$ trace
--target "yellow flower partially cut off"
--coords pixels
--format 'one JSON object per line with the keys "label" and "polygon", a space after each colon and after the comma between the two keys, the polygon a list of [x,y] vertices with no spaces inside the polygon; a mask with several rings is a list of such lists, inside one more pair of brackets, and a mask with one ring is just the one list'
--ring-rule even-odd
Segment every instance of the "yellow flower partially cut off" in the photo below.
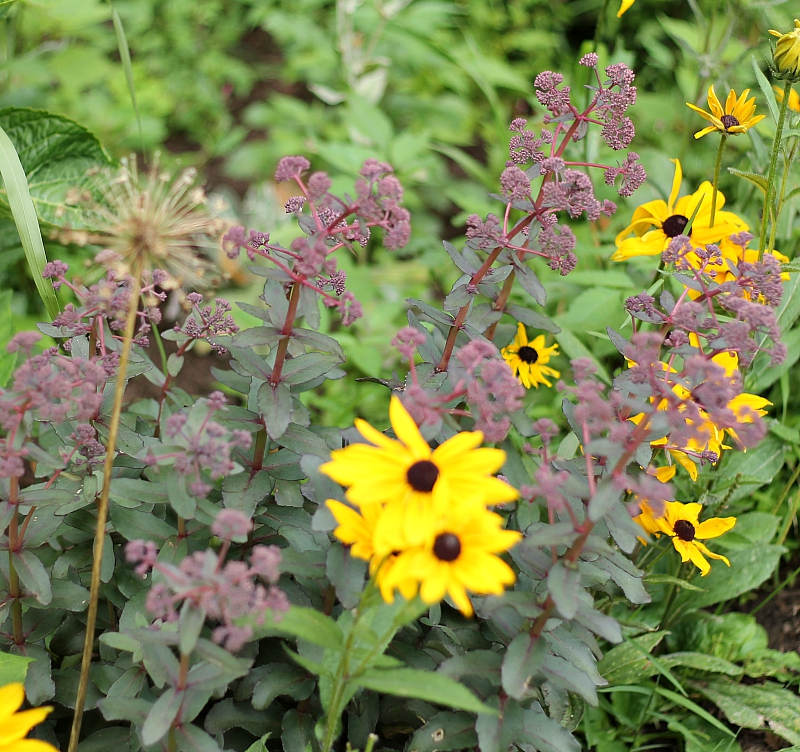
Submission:
{"label": "yellow flower partially cut off", "polygon": [[44,741],[25,738],[32,728],[41,723],[52,710],[52,707],[42,707],[23,711],[19,711],[25,698],[23,685],[19,683],[12,683],[0,688],[0,752],[58,752],[54,746]]}

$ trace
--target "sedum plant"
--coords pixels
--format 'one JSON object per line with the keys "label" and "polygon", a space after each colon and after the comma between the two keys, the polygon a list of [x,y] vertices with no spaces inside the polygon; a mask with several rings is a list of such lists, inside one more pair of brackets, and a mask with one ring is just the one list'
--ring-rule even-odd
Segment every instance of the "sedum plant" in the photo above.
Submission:
{"label": "sedum plant", "polygon": [[[697,610],[675,593],[690,585],[688,567],[665,574],[653,569],[657,559],[672,553],[707,576],[732,561],[704,545],[733,526],[688,479],[707,477],[727,453],[754,447],[765,437],[767,400],[743,391],[742,369],[758,358],[778,365],[785,356],[778,319],[784,288],[780,263],[772,253],[747,257],[748,228],[723,224],[701,243],[691,230],[701,208],[684,198],[687,215],[636,217],[619,242],[626,250],[660,256],[671,289],[639,293],[624,304],[631,334],[607,330],[623,365],[612,383],[593,357],[577,357],[555,388],[563,394],[561,423],[530,415],[541,392],[562,375],[548,364],[558,349],[545,343],[559,328],[543,311],[547,294],[537,272],[544,265],[566,277],[577,265],[571,221],[597,222],[617,210],[613,201],[597,196],[588,170],[601,170],[606,188],[629,197],[647,177],[634,152],[621,155],[633,139],[634,72],[621,63],[599,70],[596,53],[580,59],[593,79],[580,105],[558,72],[536,77],[536,97],[547,112],[541,130],[514,119],[496,214],[469,217],[465,246],[443,245],[460,274],[440,307],[410,299],[407,323],[392,341],[409,367],[404,377],[379,380],[392,393],[387,421],[342,429],[318,424],[303,395],[343,376],[347,365],[337,339],[321,331],[320,302],[346,327],[363,314],[335,255],[379,239],[389,251],[405,246],[412,221],[391,165],[371,159],[364,162],[351,194],[333,195],[331,179],[299,155],[282,159],[274,177],[293,186],[285,208],[298,219],[299,235],[285,248],[261,229],[230,228],[221,242],[231,259],[244,252],[263,282],[262,305],[241,305],[263,323],[239,332],[227,300],[188,294],[185,319],[162,337],[176,342],[177,352],[154,363],[142,348],[158,331],[162,304],[188,264],[156,268],[163,226],[99,256],[107,275],[89,288],[71,279],[66,264],[51,261],[44,274],[57,287],[68,286],[75,298],[52,323],[39,326],[57,344],[33,355],[39,333],[22,333],[8,347],[27,356],[0,395],[2,516],[0,628],[5,651],[31,659],[25,686],[30,703],[53,702],[55,723],[40,727],[42,738],[68,749],[261,750],[577,750],[580,719],[604,723],[603,689],[625,661],[600,659],[653,632],[663,637],[676,609]],[[226,394],[190,395],[178,386],[185,354],[201,340],[230,355],[230,369],[214,371]],[[124,383],[140,373],[157,386],[159,397],[123,405]],[[590,127],[597,128],[611,152],[605,165],[580,157]],[[643,582],[645,563],[669,590],[654,602]],[[640,228],[658,223],[657,250]],[[157,193],[163,202],[185,194],[183,186]],[[656,641],[633,644],[649,655]]]}

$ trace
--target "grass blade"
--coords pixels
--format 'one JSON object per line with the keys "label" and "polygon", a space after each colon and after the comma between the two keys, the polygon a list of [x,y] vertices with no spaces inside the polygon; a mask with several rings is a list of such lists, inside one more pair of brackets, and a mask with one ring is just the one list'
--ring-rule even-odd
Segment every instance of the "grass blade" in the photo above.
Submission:
{"label": "grass blade", "polygon": [[128,88],[137,122],[141,142],[144,151],[144,144],[142,126],[140,115],[137,103],[130,51],[122,21],[111,0],[109,0],[112,16],[113,25],[115,30],[120,58],[125,74]]}
{"label": "grass blade", "polygon": [[11,211],[20,237],[32,277],[50,318],[54,318],[59,312],[59,305],[54,291],[50,282],[41,276],[47,260],[37,216],[28,185],[27,178],[14,145],[5,131],[0,127],[0,170],[5,186]]}

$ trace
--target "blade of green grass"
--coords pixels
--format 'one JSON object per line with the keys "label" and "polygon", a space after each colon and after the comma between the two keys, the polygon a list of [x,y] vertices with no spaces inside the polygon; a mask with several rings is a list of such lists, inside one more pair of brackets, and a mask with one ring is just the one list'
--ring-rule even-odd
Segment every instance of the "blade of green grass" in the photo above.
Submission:
{"label": "blade of green grass", "polygon": [[142,127],[140,115],[137,103],[130,51],[122,21],[111,0],[109,0],[118,47],[120,58],[125,74],[128,88],[137,122],[142,149],[144,150],[144,144]]}
{"label": "blade of green grass", "polygon": [[54,291],[50,282],[41,276],[47,260],[37,216],[30,193],[27,178],[14,145],[4,130],[0,127],[0,170],[7,193],[10,207],[23,247],[31,275],[46,309],[48,315],[52,320],[59,312],[59,305]]}

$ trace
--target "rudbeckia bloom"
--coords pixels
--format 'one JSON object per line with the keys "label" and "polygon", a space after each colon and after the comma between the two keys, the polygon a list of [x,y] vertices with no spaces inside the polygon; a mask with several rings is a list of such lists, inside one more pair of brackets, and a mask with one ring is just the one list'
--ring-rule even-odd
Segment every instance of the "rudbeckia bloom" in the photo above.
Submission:
{"label": "rudbeckia bloom", "polygon": [[393,541],[397,549],[389,550],[385,546],[376,552],[375,546],[376,542],[375,533],[378,521],[384,509],[379,505],[371,504],[363,506],[360,513],[336,500],[328,499],[327,504],[338,524],[333,534],[339,540],[350,547],[350,555],[370,562],[370,575],[376,576],[376,581],[381,590],[384,600],[391,601],[393,597],[393,587],[399,588],[403,596],[409,600],[415,596],[418,586],[415,580],[396,580],[391,587],[387,587],[387,577],[397,557],[397,552],[402,546],[402,542],[397,540]]}
{"label": "rudbeckia bloom", "polygon": [[400,553],[387,576],[386,585],[393,589],[395,583],[418,581],[422,600],[429,604],[437,603],[448,594],[459,609],[467,616],[472,615],[473,609],[467,591],[482,595],[501,594],[505,587],[515,581],[515,573],[497,554],[506,551],[522,537],[520,533],[503,529],[503,518],[483,508],[473,506],[463,510],[455,511],[437,520],[427,545],[413,548]]}
{"label": "rudbeckia bloom", "polygon": [[538,336],[529,343],[524,325],[519,321],[517,333],[512,343],[502,349],[501,354],[512,370],[514,374],[526,388],[534,387],[538,389],[540,383],[550,387],[551,383],[547,377],[560,378],[560,372],[546,365],[552,356],[557,355],[558,344],[546,348],[544,335]]}
{"label": "rudbeckia bloom", "polygon": [[518,491],[493,475],[503,466],[506,452],[492,448],[478,448],[483,440],[483,432],[460,432],[433,450],[423,438],[413,420],[399,399],[393,395],[390,406],[390,421],[398,440],[391,439],[362,420],[355,420],[356,428],[370,444],[353,444],[341,450],[332,451],[331,461],[321,466],[319,470],[347,488],[346,497],[359,508],[376,504],[385,507],[376,524],[375,550],[399,548],[395,543],[399,538],[403,545],[420,545],[428,534],[428,526],[434,518],[451,506],[465,507],[471,504],[481,506],[508,502],[517,498]]}
{"label": "rudbeckia bloom", "polygon": [[51,707],[44,707],[18,712],[24,700],[24,689],[22,684],[15,683],[0,687],[0,752],[57,752],[56,748],[49,743],[39,740],[25,738],[29,731],[35,726],[42,722],[51,711]]}
{"label": "rudbeckia bloom", "polygon": [[[796,90],[792,89],[791,88],[789,96],[788,109],[796,113],[800,113],[800,96]],[[776,86],[772,86],[776,95],[776,99],[779,104],[783,102],[784,92],[782,88]]]}
{"label": "rudbeckia bloom", "polygon": [[703,508],[700,503],[667,502],[664,516],[655,517],[649,509],[643,508],[642,513],[634,519],[648,532],[657,536],[664,534],[670,537],[683,562],[691,561],[701,572],[704,577],[712,568],[705,557],[723,561],[726,565],[730,566],[729,560],[724,556],[712,552],[700,541],[716,538],[733,528],[736,522],[736,517],[712,518],[699,523],[699,515]]}
{"label": "rudbeckia bloom", "polygon": [[769,33],[778,38],[773,55],[773,61],[779,72],[786,74],[790,77],[796,77],[800,76],[800,20],[795,19],[795,29],[785,34],[775,30],[769,30]]}
{"label": "rudbeckia bloom", "polygon": [[686,105],[712,124],[694,134],[696,140],[703,136],[716,130],[729,135],[743,133],[766,117],[764,115],[754,115],[756,107],[754,97],[749,100],[746,99],[751,89],[745,89],[737,99],[735,91],[731,89],[726,100],[724,108],[715,94],[713,85],[711,85],[708,92],[708,104],[710,112],[701,109],[693,104],[687,102]]}
{"label": "rudbeckia bloom", "polygon": [[741,219],[731,212],[720,211],[726,202],[722,192],[717,192],[715,223],[712,229],[710,223],[713,187],[709,181],[704,181],[696,192],[688,196],[678,197],[682,180],[682,170],[679,160],[672,160],[675,165],[675,173],[668,202],[659,199],[647,202],[635,210],[630,225],[617,235],[616,241],[617,249],[610,259],[616,261],[623,261],[635,256],[648,255],[660,255],[668,246],[672,239],[684,233],[692,215],[698,211],[688,234],[694,247],[699,247],[718,242],[724,237],[750,229]]}

